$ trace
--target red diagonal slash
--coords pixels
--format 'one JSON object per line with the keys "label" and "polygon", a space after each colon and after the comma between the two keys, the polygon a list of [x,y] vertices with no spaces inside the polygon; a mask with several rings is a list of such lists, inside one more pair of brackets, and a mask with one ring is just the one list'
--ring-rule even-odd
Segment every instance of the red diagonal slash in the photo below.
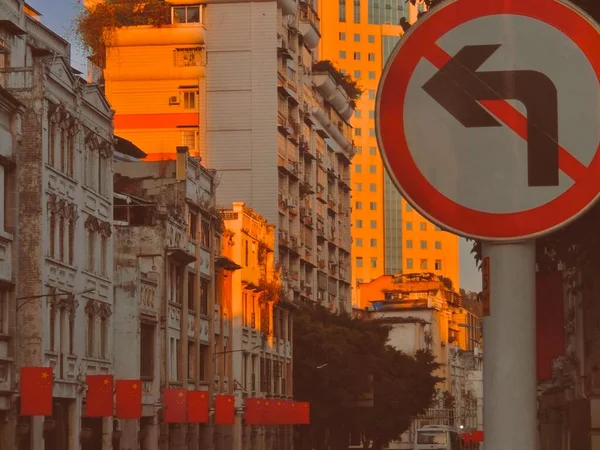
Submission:
{"label": "red diagonal slash", "polygon": [[[482,101],[479,103],[487,109],[507,126],[523,139],[527,141],[527,118],[511,105],[507,102],[502,100],[493,100],[491,101]],[[586,171],[587,167],[559,144],[559,169],[574,181],[576,181],[582,177]],[[440,69],[453,58],[441,48],[435,44],[428,47],[426,53],[426,59],[439,69]]]}

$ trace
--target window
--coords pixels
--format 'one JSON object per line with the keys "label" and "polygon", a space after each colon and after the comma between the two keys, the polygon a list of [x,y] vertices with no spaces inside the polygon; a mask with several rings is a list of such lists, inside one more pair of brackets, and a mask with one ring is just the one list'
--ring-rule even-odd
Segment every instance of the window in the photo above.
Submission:
{"label": "window", "polygon": [[423,270],[427,270],[428,268],[427,259],[421,259],[420,262],[420,269]]}
{"label": "window", "polygon": [[338,36],[340,41],[345,41],[346,39],[346,33],[344,32],[339,32],[339,35]]}
{"label": "window", "polygon": [[362,154],[362,147],[360,146],[356,146],[355,148],[356,154]]}
{"label": "window", "polygon": [[188,340],[188,380],[191,382],[195,381],[196,373],[196,345],[194,341]]}
{"label": "window", "polygon": [[[361,59],[361,55],[360,52],[354,52],[353,55],[353,59],[355,60],[359,60]],[[357,72],[356,70],[355,72],[355,77],[358,78],[361,76],[356,76]],[[360,73],[359,71],[358,73]]]}
{"label": "window", "polygon": [[142,322],[140,328],[140,375],[142,379],[152,379],[154,375],[154,339],[155,325]]}
{"label": "window", "polygon": [[413,269],[413,259],[411,258],[407,258],[406,263],[406,268],[409,269]]}
{"label": "window", "polygon": [[355,110],[354,113],[355,118],[361,118],[361,110]]}
{"label": "window", "polygon": [[371,229],[375,229],[377,226],[377,221],[375,220],[371,220],[370,223],[370,227]]}
{"label": "window", "polygon": [[356,128],[354,129],[355,133],[355,136],[361,136],[362,134],[362,129],[360,128]]}
{"label": "window", "polygon": [[361,257],[356,257],[356,267],[363,267],[363,258]]}
{"label": "window", "polygon": [[376,91],[374,90],[369,90],[368,95],[369,95],[369,99],[374,100],[376,97]]}
{"label": "window", "polygon": [[435,249],[437,249],[438,250],[442,248],[442,244],[441,241],[435,241],[435,245],[434,243]]}
{"label": "window", "polygon": [[65,244],[66,246],[65,237],[65,221],[64,217],[60,217],[59,220],[58,235],[59,233],[58,242],[58,258],[61,262],[65,262]]}
{"label": "window", "polygon": [[75,238],[76,222],[70,219],[68,222],[68,243],[67,241],[68,251],[67,260],[68,264],[72,265],[74,264],[75,242]]}
{"label": "window", "polygon": [[196,284],[197,278],[195,273],[189,270],[188,271],[188,289],[187,306],[189,311],[194,311],[195,309],[196,288]]}
{"label": "window", "polygon": [[[353,17],[355,25],[360,23],[360,0],[354,0]],[[358,41],[356,39],[356,33],[355,35],[355,40],[357,43],[360,39],[360,35]]]}
{"label": "window", "polygon": [[169,379],[172,381],[179,381],[181,377],[180,369],[179,365],[180,353],[180,340],[174,337],[171,337],[169,343]]}
{"label": "window", "polygon": [[183,287],[184,277],[182,268],[175,264],[170,264],[170,296],[169,300],[180,305],[182,304]]}
{"label": "window", "polygon": [[370,164],[369,169],[370,174],[376,174],[377,169],[375,165],[371,165]]}
{"label": "window", "polygon": [[109,239],[104,236],[100,236],[100,275],[105,276],[103,277],[108,277],[109,273],[108,248],[109,243]]}
{"label": "window", "polygon": [[102,316],[100,320],[100,358],[105,360],[109,360],[108,342],[109,330],[109,322],[107,316]]}
{"label": "window", "polygon": [[357,173],[361,173],[362,171],[362,165],[358,164],[356,165],[355,166],[355,172]]}
{"label": "window", "polygon": [[210,224],[207,220],[202,220],[201,223],[201,245],[207,248],[211,248],[210,229]]}
{"label": "window", "polygon": [[376,147],[369,147],[369,154],[371,155],[375,155],[377,154],[377,150]]}
{"label": "window", "polygon": [[201,15],[200,6],[178,6],[172,8],[172,23],[176,24],[179,23],[200,23]]}
{"label": "window", "polygon": [[356,241],[356,246],[358,247],[362,247],[363,245],[363,239],[361,238],[357,238]]}
{"label": "window", "polygon": [[375,130],[374,128],[370,128],[369,131],[369,136],[374,137],[376,136]]}
{"label": "window", "polygon": [[196,238],[198,227],[198,214],[192,211],[191,210],[188,214],[188,237],[193,240],[197,239]]}
{"label": "window", "polygon": [[427,241],[423,240],[421,240],[420,243],[420,248],[423,249],[427,249]]}
{"label": "window", "polygon": [[376,202],[370,202],[370,210],[372,210],[373,211],[377,209],[377,205]]}
{"label": "window", "polygon": [[87,259],[87,272],[94,272],[95,270],[96,243],[96,233],[90,230],[87,230],[87,248],[88,252]]}
{"label": "window", "polygon": [[368,35],[368,42],[371,43],[375,43],[375,36],[373,35]]}
{"label": "window", "polygon": [[361,210],[362,208],[362,202],[360,201],[356,201],[355,206],[355,207],[357,210]]}
{"label": "window", "polygon": [[377,258],[375,257],[371,257],[370,261],[371,265],[371,268],[376,268],[377,266]]}
{"label": "window", "polygon": [[95,334],[95,316],[92,314],[87,314],[87,323],[86,346],[86,356],[91,357],[95,357],[95,341],[96,343]]}
{"label": "window", "polygon": [[208,379],[207,373],[208,359],[209,349],[208,345],[200,344],[199,349],[199,381],[207,381]]}
{"label": "window", "polygon": [[369,71],[368,74],[368,78],[371,80],[375,80],[376,78],[376,72],[372,71]]}
{"label": "window", "polygon": [[409,212],[413,211],[413,209],[411,205],[407,203],[405,206],[405,211]]}
{"label": "window", "polygon": [[58,125],[54,123],[49,120],[48,123],[48,148],[47,163],[52,166],[56,165],[55,159],[56,137],[56,132]]}
{"label": "window", "polygon": [[363,225],[362,220],[358,219],[357,221],[356,219],[356,228],[362,228]]}
{"label": "window", "polygon": [[374,247],[373,248],[377,247],[377,239],[370,239],[370,247]]}
{"label": "window", "polygon": [[368,56],[368,61],[374,62],[375,60],[375,54],[373,53],[369,53]]}
{"label": "window", "polygon": [[360,79],[361,77],[361,71],[359,70],[355,70],[354,73],[354,78],[356,79]]}
{"label": "window", "polygon": [[370,183],[370,192],[376,192],[376,189],[377,187],[375,183]]}
{"label": "window", "polygon": [[442,270],[442,261],[440,260],[435,260],[435,270],[440,271]]}
{"label": "window", "polygon": [[200,314],[207,316],[208,314],[209,286],[209,282],[204,279],[200,279]]}
{"label": "window", "polygon": [[406,230],[410,231],[411,230],[413,229],[412,224],[413,226],[412,222],[406,222]]}
{"label": "window", "polygon": [[183,92],[183,101],[184,109],[195,109],[196,107],[196,92],[190,91],[185,91],[187,92]]}
{"label": "window", "polygon": [[442,231],[440,227],[436,226],[434,227],[435,231]]}
{"label": "window", "polygon": [[174,50],[174,66],[179,67],[196,67],[204,65],[205,61],[205,54],[203,48],[198,47],[196,48],[178,48]]}
{"label": "window", "polygon": [[369,113],[369,117],[370,119],[374,119],[375,118],[375,114],[374,110],[370,110]]}
{"label": "window", "polygon": [[[360,42],[360,34],[358,33],[354,33],[353,38],[354,42]],[[355,7],[356,5],[356,0],[355,1]]]}
{"label": "window", "polygon": [[406,248],[410,249],[413,248],[413,241],[411,240],[406,240]]}
{"label": "window", "polygon": [[339,53],[339,58],[342,59],[346,59],[346,51],[344,50],[340,50]]}
{"label": "window", "polygon": [[419,226],[421,231],[426,231],[427,229],[427,223],[423,222],[420,222],[420,226]]}
{"label": "window", "polygon": [[338,18],[339,22],[346,22],[346,0],[339,0],[339,11]]}
{"label": "window", "polygon": [[[97,183],[97,192],[102,195],[107,196],[108,192],[108,186],[109,184],[107,179],[108,171],[108,162],[109,162],[108,158],[104,158],[101,154],[98,154],[98,163],[97,170],[98,174]],[[112,184],[112,179],[110,181]]]}
{"label": "window", "polygon": [[355,189],[359,192],[362,191],[362,183],[356,183]]}

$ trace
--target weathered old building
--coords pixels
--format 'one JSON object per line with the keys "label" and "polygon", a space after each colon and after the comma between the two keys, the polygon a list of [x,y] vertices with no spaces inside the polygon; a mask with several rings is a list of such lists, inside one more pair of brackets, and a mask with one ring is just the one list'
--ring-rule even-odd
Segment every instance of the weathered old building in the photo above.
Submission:
{"label": "weathered old building", "polygon": [[220,327],[222,315],[227,315],[227,310],[216,301],[215,269],[220,263],[221,220],[214,203],[215,174],[201,166],[200,159],[189,157],[187,147],[179,147],[176,160],[145,162],[116,162],[114,218],[116,232],[115,269],[115,340],[121,344],[114,349],[115,378],[142,379],[142,420],[123,422],[122,448],[141,448],[145,450],[209,447],[213,445],[213,428],[208,424],[165,424],[162,419],[164,411],[163,390],[175,388],[206,391],[210,395],[214,392],[230,392],[230,381],[224,373],[220,379],[214,366],[214,353],[227,349],[227,326]]}
{"label": "weathered old building", "polygon": [[[12,275],[3,272],[2,278],[13,278],[16,302],[2,310],[3,335],[10,334],[10,346],[3,337],[0,358],[12,357],[13,366],[4,371],[6,383],[1,390],[18,393],[18,368],[28,366],[53,367],[53,417],[19,417],[18,395],[2,405],[10,409],[1,441],[6,448],[41,449],[80,449],[83,427],[98,442],[102,443],[104,435],[109,444],[112,425],[107,419],[84,419],[85,375],[111,372],[113,343],[111,328],[113,318],[112,257],[112,197],[113,147],[112,110],[97,86],[85,82],[70,66],[68,43],[42,25],[36,12],[19,0],[1,0],[0,5],[0,82],[5,99],[3,107],[2,129],[9,130],[9,114],[16,105],[14,98],[23,106],[22,137],[15,140],[17,129],[10,130],[14,147],[2,146],[2,164],[7,191],[3,228],[6,223],[10,236],[0,231],[0,261],[6,261],[6,242],[12,239]],[[13,172],[7,171],[5,162],[15,162]],[[5,133],[3,144],[12,141]]]}

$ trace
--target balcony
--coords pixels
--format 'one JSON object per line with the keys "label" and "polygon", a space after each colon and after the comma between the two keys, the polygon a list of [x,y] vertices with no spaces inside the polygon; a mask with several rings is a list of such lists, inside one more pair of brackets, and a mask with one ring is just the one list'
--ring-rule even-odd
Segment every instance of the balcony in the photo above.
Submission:
{"label": "balcony", "polygon": [[301,0],[299,20],[300,30],[304,38],[304,41],[308,48],[315,49],[318,45],[321,37],[320,30],[320,20],[315,10],[305,0]]}
{"label": "balcony", "polygon": [[9,238],[9,235],[0,232],[0,280],[12,281],[12,255],[11,251],[12,243],[12,238]]}
{"label": "balcony", "polygon": [[290,15],[295,13],[297,9],[297,4],[296,0],[277,0],[277,2],[278,6],[282,9],[283,15]]}

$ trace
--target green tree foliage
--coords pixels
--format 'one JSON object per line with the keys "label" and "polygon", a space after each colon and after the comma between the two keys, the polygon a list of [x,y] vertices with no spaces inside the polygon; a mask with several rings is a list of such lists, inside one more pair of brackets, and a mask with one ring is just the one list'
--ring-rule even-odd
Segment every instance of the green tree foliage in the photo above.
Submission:
{"label": "green tree foliage", "polygon": [[356,102],[362,94],[363,90],[359,85],[357,81],[349,75],[341,72],[341,70],[336,67],[332,61],[328,60],[315,61],[312,68],[314,72],[328,72],[337,84],[343,87],[349,97],[352,108],[356,108]]}
{"label": "green tree foliage", "polygon": [[[386,344],[390,328],[378,322],[354,319],[347,315],[336,315],[319,306],[306,306],[294,318],[294,394],[297,399],[311,402],[311,421],[310,436],[305,433],[297,448],[313,448],[318,450],[330,447],[335,450],[347,448],[350,429],[358,430],[379,448],[396,438],[407,429],[413,417],[423,412],[430,404],[435,392],[435,384],[441,380],[432,374],[439,366],[429,353],[419,352],[413,357],[396,350]],[[367,393],[373,391],[374,408],[359,408],[351,405],[362,393]]]}

